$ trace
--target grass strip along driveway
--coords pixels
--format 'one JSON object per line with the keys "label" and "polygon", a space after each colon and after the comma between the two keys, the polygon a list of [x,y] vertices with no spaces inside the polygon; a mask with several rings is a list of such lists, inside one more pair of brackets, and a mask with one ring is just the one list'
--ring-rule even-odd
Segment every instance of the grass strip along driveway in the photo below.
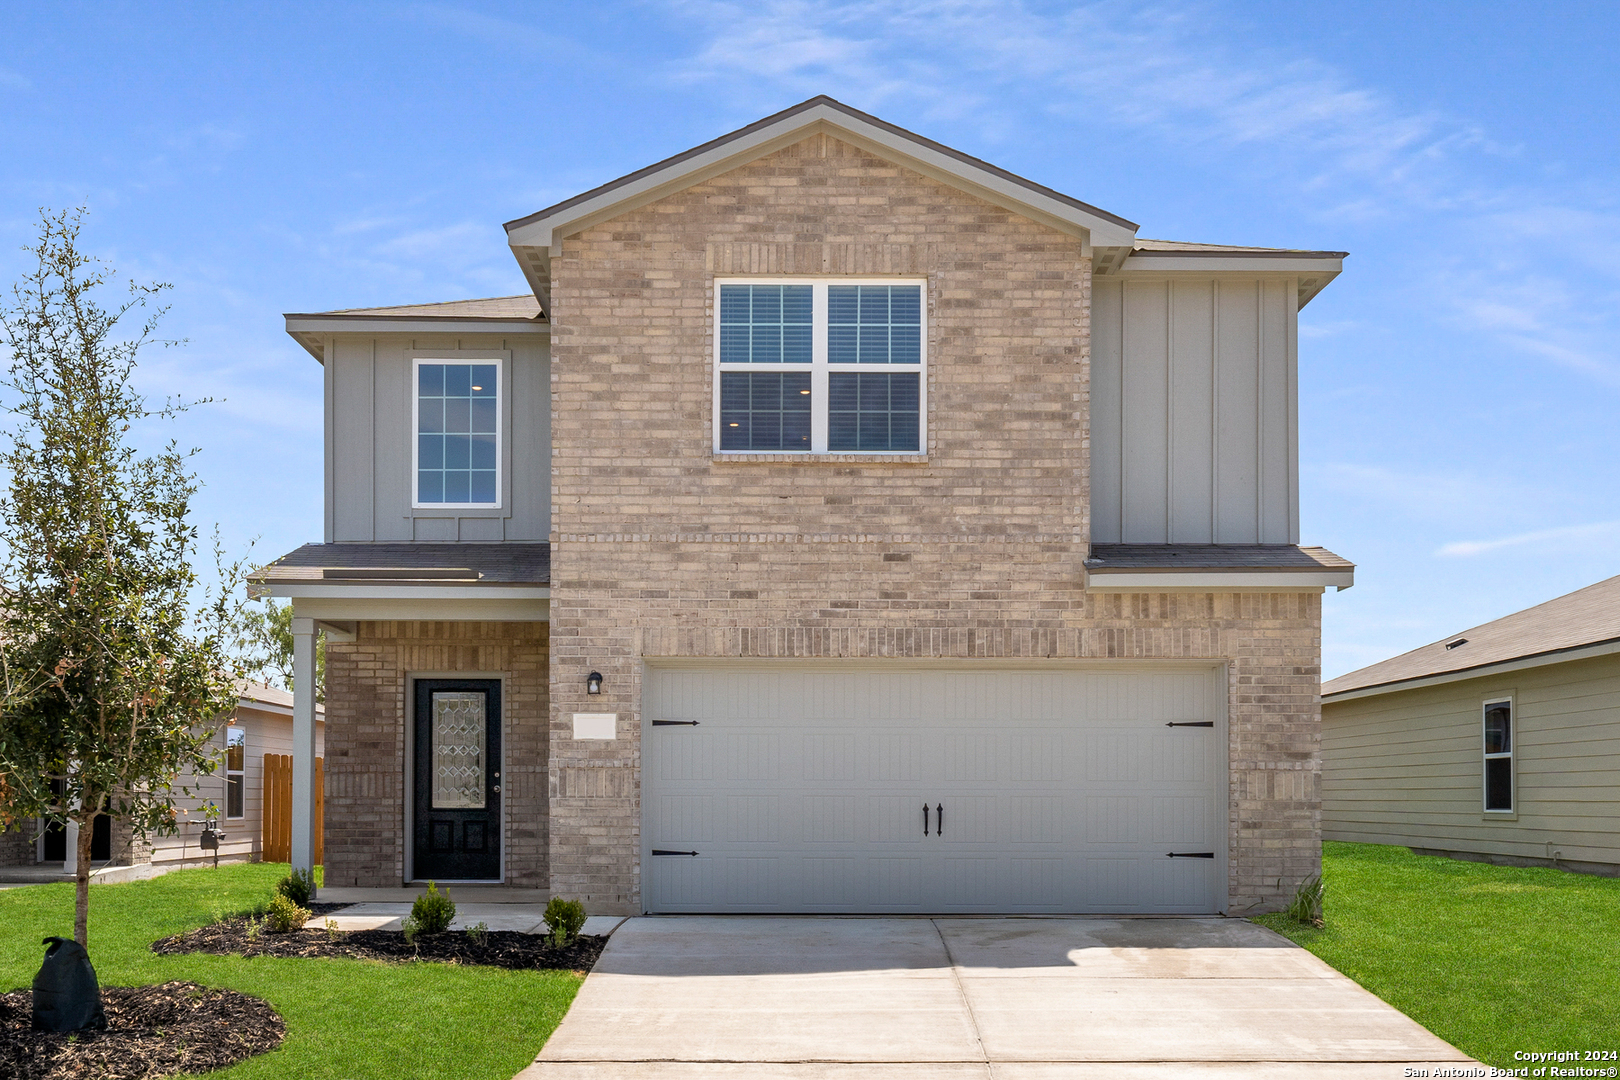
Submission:
{"label": "grass strip along driveway", "polygon": [[[1329,842],[1324,846],[1325,930],[1306,927],[1277,914],[1253,919],[1288,937],[1469,1055],[1500,1068],[1525,1066],[1513,1058],[1515,1051],[1620,1051],[1620,881],[1546,868],[1506,867],[1411,854],[1406,848]],[[1605,1069],[1617,1064],[1612,1060],[1579,1063]]]}
{"label": "grass strip along driveway", "polygon": [[[390,964],[362,960],[252,958],[207,955],[159,956],[148,951],[152,941],[266,904],[286,865],[258,864],[184,870],[146,881],[91,886],[89,950],[102,986],[127,986],[183,980],[238,990],[268,1000],[285,1020],[289,1034],[281,1048],[214,1075],[242,1078],[454,1078],[507,1080],[531,1061],[571,1004],[582,979],[569,972],[504,970],[430,963]],[[43,957],[42,936],[72,936],[74,893],[71,883],[0,890],[0,990],[29,988]]]}

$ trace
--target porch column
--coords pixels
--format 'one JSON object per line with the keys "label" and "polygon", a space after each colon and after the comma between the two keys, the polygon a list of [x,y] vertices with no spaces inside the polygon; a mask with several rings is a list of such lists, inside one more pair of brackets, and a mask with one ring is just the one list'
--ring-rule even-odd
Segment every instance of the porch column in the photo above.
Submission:
{"label": "porch column", "polygon": [[294,644],[293,655],[294,692],[293,719],[291,834],[291,863],[293,868],[312,871],[314,863],[314,829],[316,732],[315,719],[316,691],[316,631],[314,619],[295,617],[290,621]]}

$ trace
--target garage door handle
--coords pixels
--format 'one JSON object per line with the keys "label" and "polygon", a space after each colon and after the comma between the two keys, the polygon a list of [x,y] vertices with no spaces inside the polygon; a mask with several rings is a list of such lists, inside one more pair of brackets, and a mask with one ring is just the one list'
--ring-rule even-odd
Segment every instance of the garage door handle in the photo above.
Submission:
{"label": "garage door handle", "polygon": [[1174,858],[1185,858],[1212,859],[1216,856],[1214,852],[1204,852],[1182,853],[1171,852],[1167,853],[1167,857]]}
{"label": "garage door handle", "polygon": [[700,853],[696,851],[685,851],[656,849],[652,849],[651,855],[656,857],[661,856],[688,856],[695,857]]}
{"label": "garage door handle", "polygon": [[924,835],[926,838],[929,834],[929,808],[925,802],[922,807],[922,812],[924,828]]}
{"label": "garage door handle", "polygon": [[936,808],[936,836],[943,836],[943,807],[940,803]]}
{"label": "garage door handle", "polygon": [[1211,721],[1205,721],[1201,722],[1169,722],[1164,726],[1175,727],[1194,727],[1213,728],[1215,722]]}

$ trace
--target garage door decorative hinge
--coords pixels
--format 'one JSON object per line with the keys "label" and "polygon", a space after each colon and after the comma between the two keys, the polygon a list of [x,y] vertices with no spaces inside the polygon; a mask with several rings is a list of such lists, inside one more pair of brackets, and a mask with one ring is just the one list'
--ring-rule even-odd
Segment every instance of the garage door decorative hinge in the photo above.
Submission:
{"label": "garage door decorative hinge", "polygon": [[1213,728],[1215,722],[1211,721],[1204,721],[1200,722],[1169,722],[1164,726],[1175,727],[1190,727]]}
{"label": "garage door decorative hinge", "polygon": [[694,721],[652,720],[652,726],[698,726],[700,722]]}
{"label": "garage door decorative hinge", "polygon": [[688,856],[695,857],[700,853],[696,851],[685,851],[656,849],[652,849],[651,856]]}
{"label": "garage door decorative hinge", "polygon": [[1176,858],[1185,858],[1212,859],[1216,856],[1214,852],[1204,852],[1182,853],[1171,852],[1165,857]]}

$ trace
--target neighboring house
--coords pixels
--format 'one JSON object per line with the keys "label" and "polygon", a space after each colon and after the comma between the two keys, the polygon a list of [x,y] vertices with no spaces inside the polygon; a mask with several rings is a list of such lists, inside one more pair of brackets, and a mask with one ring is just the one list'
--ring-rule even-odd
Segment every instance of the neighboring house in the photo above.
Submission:
{"label": "neighboring house", "polygon": [[1326,839],[1404,845],[1417,851],[1519,865],[1557,865],[1590,872],[1620,874],[1620,582],[1618,576],[1329,681],[1323,687],[1323,834]]}
{"label": "neighboring house", "polygon": [[[1340,272],[1343,254],[1141,241],[1132,222],[821,97],[505,226],[531,295],[286,316],[287,332],[325,367],[325,536],[261,571],[255,585],[294,603],[295,671],[309,671],[316,632],[327,633],[326,883],[387,887],[417,879],[497,881],[583,900],[591,912],[1248,912],[1278,908],[1319,864],[1318,692],[1321,591],[1351,584],[1352,565],[1298,538],[1297,311]],[[305,750],[295,768],[294,862],[310,860],[312,773]],[[311,703],[294,705],[303,747]]]}
{"label": "neighboring house", "polygon": [[[105,816],[97,820],[91,859],[97,865],[213,863],[214,853],[200,847],[209,802],[219,809],[218,829],[224,834],[218,853],[221,862],[259,861],[261,852],[265,754],[287,755],[292,752],[292,693],[250,682],[240,689],[237,709],[230,723],[221,726],[210,741],[222,754],[219,768],[209,777],[182,776],[174,785],[191,787],[195,795],[176,799],[178,831],[172,835],[140,839]],[[0,866],[64,863],[69,852],[69,830],[56,826],[41,829],[36,821],[27,829],[0,835]],[[318,756],[324,745],[324,716],[317,705],[316,742]]]}

